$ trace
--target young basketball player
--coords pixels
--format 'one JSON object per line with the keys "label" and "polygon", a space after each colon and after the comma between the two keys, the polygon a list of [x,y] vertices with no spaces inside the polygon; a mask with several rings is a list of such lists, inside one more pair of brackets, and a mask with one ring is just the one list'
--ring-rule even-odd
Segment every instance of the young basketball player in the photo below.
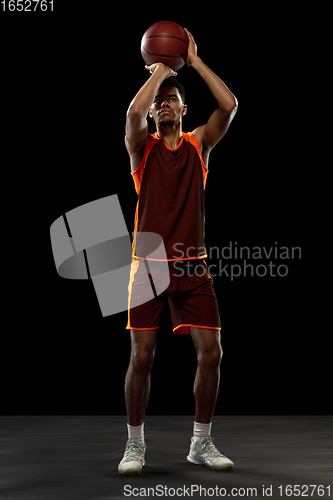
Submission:
{"label": "young basketball player", "polygon": [[[197,54],[197,47],[192,35],[186,30],[189,40],[186,64],[193,67],[203,79],[217,101],[218,107],[205,124],[188,133],[182,132],[182,118],[187,112],[184,90],[174,77],[177,73],[160,62],[145,68],[152,74],[132,101],[127,113],[126,133],[125,142],[130,158],[131,168],[136,190],[139,196],[135,220],[135,231],[157,233],[163,238],[170,282],[165,291],[137,307],[131,307],[131,298],[146,285],[147,267],[144,245],[134,242],[132,267],[129,290],[128,328],[131,335],[131,358],[125,382],[125,393],[128,421],[128,439],[124,456],[117,469],[122,474],[136,474],[141,472],[145,462],[144,418],[150,389],[150,372],[153,361],[159,323],[164,304],[169,301],[174,333],[190,333],[196,349],[198,363],[194,386],[195,404],[195,417],[193,434],[187,459],[194,464],[203,464],[216,471],[233,467],[233,462],[216,449],[211,436],[212,417],[217,397],[219,382],[219,369],[222,353],[220,338],[220,320],[217,302],[211,279],[207,272],[202,273],[206,255],[204,243],[204,191],[208,169],[209,153],[226,133],[237,109],[237,100],[218,76],[206,66]],[[159,261],[149,262],[149,268],[155,282],[164,272]],[[148,133],[147,113],[155,122],[157,132],[152,135]],[[202,102],[199,98],[193,109]]]}

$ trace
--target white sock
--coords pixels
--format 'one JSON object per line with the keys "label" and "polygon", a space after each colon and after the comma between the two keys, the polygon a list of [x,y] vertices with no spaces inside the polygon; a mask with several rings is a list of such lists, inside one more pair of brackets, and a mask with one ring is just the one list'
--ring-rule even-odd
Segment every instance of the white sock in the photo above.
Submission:
{"label": "white sock", "polygon": [[212,422],[208,424],[194,422],[193,435],[194,440],[197,441],[210,436],[212,424]]}
{"label": "white sock", "polygon": [[144,430],[144,422],[142,425],[136,426],[131,426],[128,424],[127,423],[128,433],[128,439],[134,439],[139,441],[143,444],[145,443]]}

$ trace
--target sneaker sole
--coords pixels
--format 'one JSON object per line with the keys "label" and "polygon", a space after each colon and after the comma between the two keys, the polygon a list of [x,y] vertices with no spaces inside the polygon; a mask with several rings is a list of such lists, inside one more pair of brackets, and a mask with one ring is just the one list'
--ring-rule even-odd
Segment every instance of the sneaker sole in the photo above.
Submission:
{"label": "sneaker sole", "polygon": [[189,454],[187,457],[187,460],[191,463],[197,465],[204,465],[211,469],[212,470],[226,470],[234,467],[234,465],[232,464],[227,464],[224,466],[217,467],[213,467],[208,465],[203,461],[201,462],[195,459]]}
{"label": "sneaker sole", "polygon": [[142,470],[145,465],[145,459],[142,463],[142,465],[141,469],[137,470],[133,470],[129,469],[125,471],[118,468],[118,473],[124,475],[130,475],[141,474]]}
{"label": "sneaker sole", "polygon": [[205,465],[204,462],[200,462],[195,459],[189,454],[187,457],[187,460],[193,464],[200,465]]}
{"label": "sneaker sole", "polygon": [[132,470],[125,471],[121,471],[123,470],[118,469],[118,473],[122,475],[136,475],[141,474],[142,470],[143,469],[139,470],[131,471]]}

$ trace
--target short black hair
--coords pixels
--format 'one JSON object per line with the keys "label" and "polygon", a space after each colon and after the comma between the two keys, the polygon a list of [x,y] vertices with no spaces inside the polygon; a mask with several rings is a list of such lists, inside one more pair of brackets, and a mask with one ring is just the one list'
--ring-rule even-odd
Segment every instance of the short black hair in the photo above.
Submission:
{"label": "short black hair", "polygon": [[183,103],[184,105],[185,103],[185,90],[181,83],[174,77],[168,77],[162,82],[161,87],[164,86],[169,86],[176,87],[178,90]]}

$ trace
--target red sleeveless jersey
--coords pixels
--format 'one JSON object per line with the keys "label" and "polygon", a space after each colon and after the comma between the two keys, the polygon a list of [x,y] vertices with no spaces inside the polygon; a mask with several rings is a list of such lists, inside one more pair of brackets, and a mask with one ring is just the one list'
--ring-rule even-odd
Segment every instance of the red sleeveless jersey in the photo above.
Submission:
{"label": "red sleeveless jersey", "polygon": [[137,236],[144,232],[158,234],[163,240],[166,252],[167,259],[150,259],[154,260],[166,260],[171,261],[203,258],[207,256],[204,241],[204,192],[208,170],[203,161],[199,143],[193,133],[184,133],[176,150],[169,147],[158,137],[157,132],[149,137],[142,161],[139,166],[132,174],[136,191],[139,195],[135,217],[135,231],[136,235],[133,242],[133,256],[138,259],[149,258],[149,249],[145,247],[145,239]]}

